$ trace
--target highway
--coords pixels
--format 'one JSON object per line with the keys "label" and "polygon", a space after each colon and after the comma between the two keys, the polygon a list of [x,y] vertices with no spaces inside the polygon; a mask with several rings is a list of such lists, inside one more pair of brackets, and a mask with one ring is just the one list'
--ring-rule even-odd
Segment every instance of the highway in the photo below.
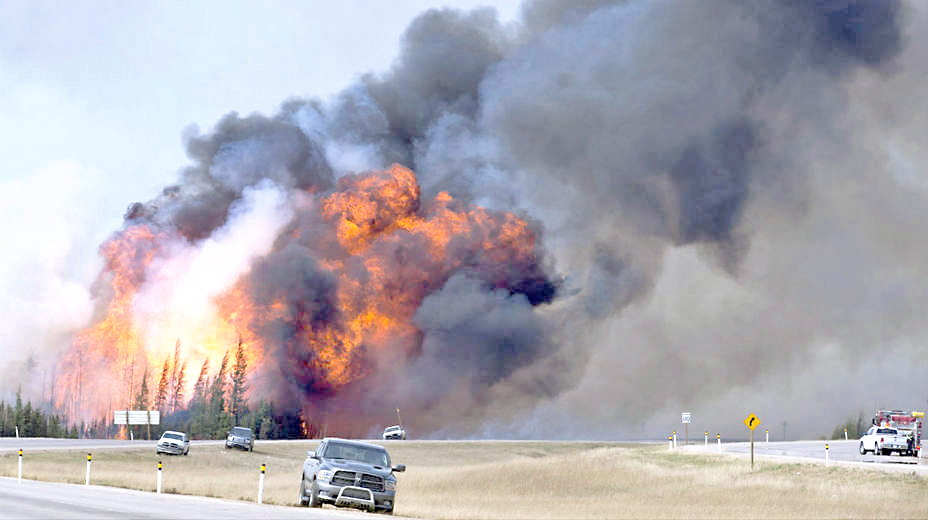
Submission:
{"label": "highway", "polygon": [[[125,440],[99,439],[63,439],[31,437],[26,438],[0,437],[0,454],[14,452],[22,449],[27,452],[33,450],[53,451],[58,450],[89,450],[113,448],[155,448],[156,440],[137,440],[133,441]],[[222,441],[191,441],[191,446],[206,445],[215,445],[222,444]]]}
{"label": "highway", "polygon": [[[829,449],[829,460],[831,465],[894,472],[905,472],[928,476],[928,459],[921,459],[921,465],[916,457],[888,456],[876,456],[871,453],[860,455],[858,451],[858,440],[848,440],[828,441]],[[788,441],[767,443],[762,440],[754,443],[755,460],[772,460],[824,464],[826,441]],[[722,443],[722,451],[726,454],[737,454],[746,456],[750,454],[750,442],[745,442]],[[678,447],[686,451],[717,453],[715,442],[711,441],[708,446],[699,443]]]}
{"label": "highway", "polygon": [[382,519],[388,516],[367,513],[359,510],[339,510],[332,508],[309,508],[263,505],[247,502],[184,495],[164,494],[100,486],[41,482],[26,480],[18,483],[16,478],[0,477],[0,519],[222,519],[231,520],[284,519]]}

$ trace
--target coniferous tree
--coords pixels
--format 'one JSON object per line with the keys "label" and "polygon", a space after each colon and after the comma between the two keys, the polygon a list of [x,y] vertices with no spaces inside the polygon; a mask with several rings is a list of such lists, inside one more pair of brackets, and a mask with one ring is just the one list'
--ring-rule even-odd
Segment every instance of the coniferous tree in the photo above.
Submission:
{"label": "coniferous tree", "polygon": [[[184,389],[186,382],[186,377],[185,377],[187,362],[185,360],[180,363],[180,369],[175,372],[176,376],[174,380],[174,387],[172,391],[172,412],[177,411],[177,409],[183,407]],[[178,362],[175,356],[175,365]]]}
{"label": "coniferous tree", "polygon": [[219,369],[216,375],[210,385],[209,392],[208,403],[204,413],[205,418],[203,423],[204,435],[210,438],[221,438],[224,434],[225,430],[229,428],[232,420],[227,410],[226,390],[227,386],[227,377],[229,357],[228,350],[222,358]]}
{"label": "coniferous tree", "polygon": [[176,409],[177,401],[176,392],[177,388],[177,384],[179,377],[178,373],[180,368],[180,339],[177,339],[175,346],[172,369],[169,378],[167,391],[168,395],[167,407],[172,414]]}
{"label": "coniferous tree", "polygon": [[14,429],[14,435],[17,427],[21,430],[23,429],[23,406],[22,399],[21,388],[19,388],[16,395],[16,400],[14,413],[13,417]]}
{"label": "coniferous tree", "polygon": [[158,410],[166,413],[167,399],[168,401],[169,371],[169,366],[170,362],[169,358],[165,358],[163,368],[157,390],[155,404]]}
{"label": "coniferous tree", "polygon": [[21,420],[19,426],[21,436],[29,437],[34,436],[32,427],[33,417],[31,401],[28,401],[21,414]]}
{"label": "coniferous tree", "polygon": [[191,399],[189,407],[193,409],[203,406],[206,402],[207,393],[209,384],[209,378],[208,374],[209,366],[209,359],[205,358],[194,386],[193,396]]}
{"label": "coniferous tree", "polygon": [[240,336],[238,343],[231,378],[230,403],[230,413],[232,414],[235,424],[239,425],[239,419],[247,413],[247,404],[245,398],[245,393],[249,387],[246,382],[247,376],[247,362],[244,349],[244,344]]}
{"label": "coniferous tree", "polygon": [[149,369],[146,364],[138,392],[135,398],[133,408],[136,410],[149,410],[149,394],[148,383]]}

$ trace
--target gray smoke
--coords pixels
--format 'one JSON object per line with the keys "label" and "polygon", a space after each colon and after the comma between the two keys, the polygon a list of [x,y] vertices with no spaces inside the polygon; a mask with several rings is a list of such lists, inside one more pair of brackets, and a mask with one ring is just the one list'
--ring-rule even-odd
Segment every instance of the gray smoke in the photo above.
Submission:
{"label": "gray smoke", "polygon": [[[749,410],[769,424],[790,423],[790,436],[823,435],[846,417],[877,407],[923,407],[928,394],[923,374],[897,371],[897,364],[916,363],[926,355],[921,307],[928,295],[923,267],[928,248],[923,238],[928,184],[919,169],[926,125],[918,92],[926,77],[924,8],[899,1],[760,1],[710,0],[699,2],[535,0],[524,3],[520,21],[502,25],[493,10],[428,10],[412,22],[403,38],[400,55],[388,72],[367,75],[328,102],[289,99],[275,117],[229,115],[207,134],[189,131],[186,146],[194,164],[154,201],[132,206],[126,218],[168,225],[195,243],[226,222],[230,208],[246,189],[268,179],[288,190],[322,195],[355,173],[401,163],[416,171],[425,202],[443,190],[458,200],[529,216],[544,245],[532,259],[487,263],[469,238],[461,238],[465,268],[437,281],[413,274],[426,257],[409,237],[377,245],[411,281],[424,281],[414,321],[420,332],[413,351],[383,346],[383,353],[409,358],[408,367],[384,359],[363,362],[374,375],[330,402],[314,384],[313,359],[292,346],[293,333],[329,318],[334,281],[317,264],[333,242],[307,213],[299,213],[272,253],[249,274],[249,289],[259,302],[285,301],[295,313],[279,324],[266,325],[291,388],[321,394],[309,401],[328,414],[351,405],[366,416],[372,434],[399,403],[412,404],[411,427],[439,436],[607,437],[652,436],[673,428],[680,409],[694,411],[699,428],[735,434]],[[295,357],[307,374],[288,371]]]}

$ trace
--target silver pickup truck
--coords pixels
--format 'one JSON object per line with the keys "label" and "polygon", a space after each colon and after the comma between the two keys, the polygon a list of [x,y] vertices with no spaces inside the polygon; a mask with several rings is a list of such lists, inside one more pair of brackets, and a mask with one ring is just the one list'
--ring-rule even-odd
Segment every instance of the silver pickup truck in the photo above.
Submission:
{"label": "silver pickup truck", "polygon": [[299,503],[304,506],[319,507],[323,502],[338,506],[345,505],[393,514],[396,483],[394,472],[406,471],[404,465],[392,465],[388,453],[383,446],[358,441],[336,438],[324,438],[316,451],[307,451],[300,483]]}
{"label": "silver pickup truck", "polygon": [[876,454],[889,455],[893,452],[897,452],[901,455],[909,455],[913,453],[912,442],[910,437],[900,433],[897,429],[889,427],[871,426],[865,434],[860,439],[859,448],[859,452],[862,456],[868,452]]}

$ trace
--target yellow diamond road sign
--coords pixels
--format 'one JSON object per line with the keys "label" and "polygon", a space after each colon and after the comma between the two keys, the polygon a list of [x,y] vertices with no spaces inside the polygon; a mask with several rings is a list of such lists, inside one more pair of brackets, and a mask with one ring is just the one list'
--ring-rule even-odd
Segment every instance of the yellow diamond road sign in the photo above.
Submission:
{"label": "yellow diamond road sign", "polygon": [[751,413],[748,417],[744,419],[744,423],[752,432],[755,428],[761,424],[760,420],[755,414]]}

